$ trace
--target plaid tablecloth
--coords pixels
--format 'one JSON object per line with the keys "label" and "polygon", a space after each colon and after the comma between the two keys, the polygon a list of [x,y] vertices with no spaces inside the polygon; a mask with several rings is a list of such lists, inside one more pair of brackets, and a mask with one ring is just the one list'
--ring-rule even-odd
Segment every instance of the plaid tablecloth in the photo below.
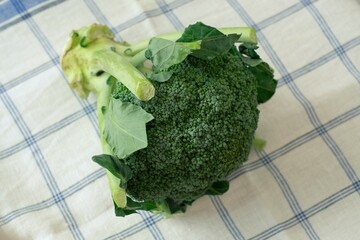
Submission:
{"label": "plaid tablecloth", "polygon": [[[0,239],[196,239],[360,239],[360,2],[356,0],[323,0],[319,1],[301,0],[256,1],[250,0],[85,0],[81,1],[49,0],[1,0],[0,6]],[[268,141],[263,151],[252,151],[248,162],[230,176],[231,190],[219,197],[204,197],[194,203],[185,214],[168,219],[144,212],[124,218],[115,218],[105,171],[91,161],[91,156],[101,152],[94,99],[82,100],[71,91],[59,65],[59,56],[71,30],[96,22],[107,24],[116,33],[117,39],[133,42],[161,33],[180,30],[197,20],[218,27],[252,25],[257,31],[261,56],[274,67],[279,84],[274,98],[260,107],[261,113],[258,134]]]}

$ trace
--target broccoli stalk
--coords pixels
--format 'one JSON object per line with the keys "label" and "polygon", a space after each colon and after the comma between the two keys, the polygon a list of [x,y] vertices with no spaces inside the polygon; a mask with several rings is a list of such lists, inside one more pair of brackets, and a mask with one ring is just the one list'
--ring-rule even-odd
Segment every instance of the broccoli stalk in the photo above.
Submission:
{"label": "broccoli stalk", "polygon": [[[61,66],[71,88],[75,90],[80,97],[86,98],[91,91],[97,96],[97,113],[103,153],[116,157],[109,159],[116,162],[118,157],[120,158],[129,155],[137,149],[123,153],[121,157],[119,155],[118,149],[116,149],[109,143],[113,140],[106,136],[105,129],[106,121],[114,121],[117,128],[117,121],[106,115],[114,107],[111,98],[117,81],[121,82],[135,97],[141,101],[148,101],[155,95],[155,89],[153,85],[139,69],[143,68],[143,63],[147,58],[152,60],[157,57],[148,53],[152,56],[146,56],[150,39],[144,40],[134,45],[130,45],[124,42],[118,42],[114,40],[114,35],[109,28],[103,25],[94,24],[72,32],[61,58]],[[113,200],[117,207],[124,208],[130,200],[126,195],[126,180],[130,175],[126,173],[115,176],[114,172],[107,170],[107,174]],[[252,44],[256,44],[256,37],[254,29],[249,27],[241,28],[226,28],[218,29],[225,34],[234,34],[236,42],[246,42]],[[182,33],[175,33],[159,35],[156,37],[176,42],[182,36]],[[189,44],[189,46],[200,46],[201,40],[195,39],[199,44]],[[153,118],[149,116],[145,116],[144,124]],[[162,206],[161,202],[157,202],[158,209]],[[191,47],[187,54],[197,48]],[[147,142],[138,148],[143,148],[147,146]],[[133,201],[132,205],[137,205]],[[187,56],[185,54],[182,59]]]}
{"label": "broccoli stalk", "polygon": [[[64,73],[68,80],[70,85],[77,93],[81,97],[87,97],[91,91],[97,96],[97,113],[103,153],[113,155],[112,150],[105,140],[103,132],[104,128],[104,115],[101,110],[109,105],[114,84],[114,80],[120,81],[139,99],[145,102],[154,96],[155,90],[150,81],[129,61],[129,57],[125,56],[123,53],[129,46],[125,43],[113,41],[114,36],[106,26],[94,24],[89,27],[84,27],[77,31],[73,31],[62,55],[61,64]],[[109,171],[107,171],[110,187],[114,201],[121,207],[123,204],[123,189],[119,188],[119,179],[114,177]]]}
{"label": "broccoli stalk", "polygon": [[61,63],[62,68],[72,88],[82,97],[87,97],[91,91],[98,95],[107,88],[109,87],[103,77],[99,78],[103,74],[107,80],[111,75],[123,84],[137,97],[143,101],[147,101],[153,97],[155,90],[153,86],[146,78],[134,65],[130,63],[129,58],[123,53],[127,48],[126,43],[117,42],[113,40],[114,36],[107,27],[95,24],[91,26],[82,28],[78,31],[73,31],[70,39],[66,47],[62,56]]}

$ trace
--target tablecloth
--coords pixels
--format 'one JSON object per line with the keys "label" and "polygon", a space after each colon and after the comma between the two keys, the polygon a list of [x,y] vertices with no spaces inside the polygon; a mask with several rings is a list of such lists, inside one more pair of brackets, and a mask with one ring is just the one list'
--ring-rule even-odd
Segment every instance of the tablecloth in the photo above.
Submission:
{"label": "tablecloth", "polygon": [[[102,0],[1,0],[0,6],[0,239],[211,239],[360,239],[360,37],[360,2],[356,0],[283,0],[273,1],[257,0]],[[156,34],[182,30],[197,20],[216,27],[237,26],[253,26],[257,32],[260,56],[274,68],[278,84],[275,96],[268,102],[259,106],[261,113],[257,133],[268,141],[263,150],[252,150],[247,163],[230,175],[230,190],[222,196],[206,196],[194,202],[185,214],[166,219],[160,216],[143,212],[123,218],[115,217],[105,171],[91,161],[91,156],[101,153],[94,96],[85,100],[78,97],[69,87],[59,65],[59,57],[71,30],[96,22],[108,25],[118,38],[133,43]]]}

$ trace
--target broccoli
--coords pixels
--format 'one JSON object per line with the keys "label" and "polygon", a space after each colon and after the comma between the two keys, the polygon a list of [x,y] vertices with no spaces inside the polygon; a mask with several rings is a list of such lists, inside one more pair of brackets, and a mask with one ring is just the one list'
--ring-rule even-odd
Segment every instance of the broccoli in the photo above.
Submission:
{"label": "broccoli", "polygon": [[253,142],[259,116],[258,104],[265,102],[274,94],[277,82],[273,77],[273,71],[267,63],[263,62],[257,53],[256,36],[254,30],[250,27],[217,29],[199,22],[190,26],[182,33],[163,34],[134,45],[114,40],[114,36],[106,26],[95,24],[73,32],[62,56],[61,66],[72,88],[82,97],[87,97],[91,91],[97,95],[97,109],[103,154],[92,157],[95,162],[106,168],[115,209],[116,216],[124,216],[142,210],[161,213],[167,215],[185,211],[187,206],[200,197],[207,194],[213,195],[225,193],[229,187],[226,177],[246,161]]}

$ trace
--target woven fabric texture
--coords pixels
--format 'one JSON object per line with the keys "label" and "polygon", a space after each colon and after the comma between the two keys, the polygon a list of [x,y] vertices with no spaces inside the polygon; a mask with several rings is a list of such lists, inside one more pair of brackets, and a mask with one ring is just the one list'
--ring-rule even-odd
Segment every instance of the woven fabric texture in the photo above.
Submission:
{"label": "woven fabric texture", "polygon": [[[0,6],[0,239],[167,239],[171,240],[266,239],[359,239],[360,232],[360,2],[356,0],[281,0],[277,1],[227,0],[78,0],[2,0]],[[230,176],[230,190],[222,196],[204,197],[194,202],[185,214],[167,219],[145,212],[121,218],[115,217],[105,171],[91,161],[91,156],[101,153],[94,96],[83,100],[70,89],[59,64],[60,55],[71,30],[96,22],[108,25],[115,34],[117,39],[133,43],[156,34],[182,30],[197,20],[216,27],[237,26],[253,26],[257,32],[260,54],[274,69],[279,84],[274,98],[259,107],[261,114],[257,133],[267,140],[267,146],[261,151],[252,150],[248,162]]]}

